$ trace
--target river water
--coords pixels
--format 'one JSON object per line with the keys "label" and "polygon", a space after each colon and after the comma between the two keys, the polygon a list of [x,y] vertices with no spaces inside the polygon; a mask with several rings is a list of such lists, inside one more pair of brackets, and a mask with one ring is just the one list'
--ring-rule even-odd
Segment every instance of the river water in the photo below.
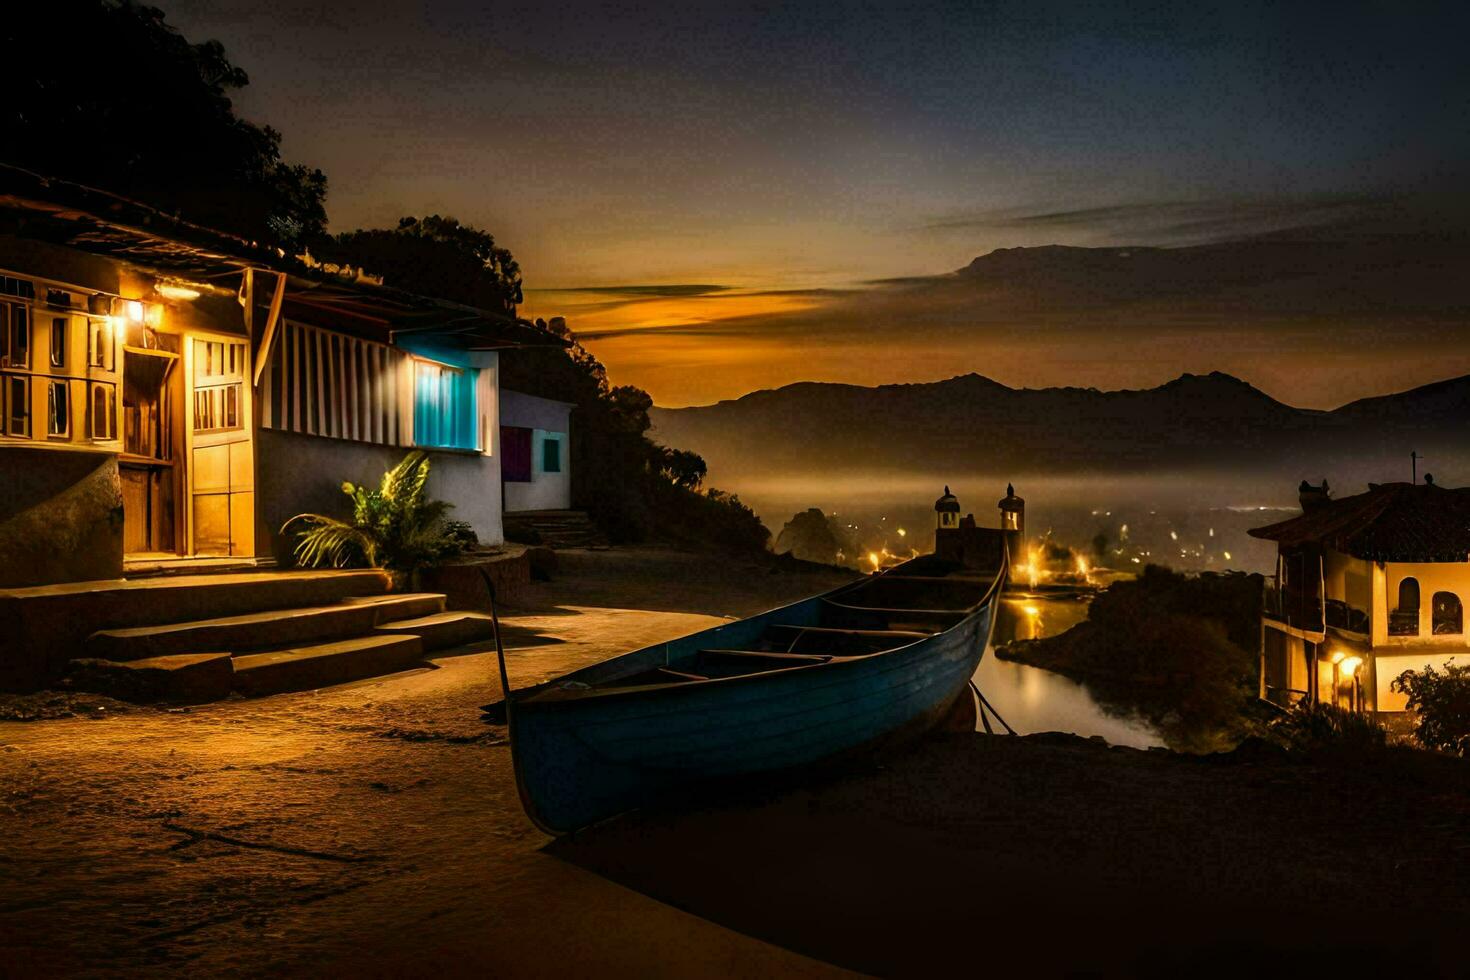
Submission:
{"label": "river water", "polygon": [[973,679],[989,703],[1020,734],[1053,731],[1070,732],[1084,737],[1101,736],[1110,743],[1141,748],[1164,746],[1164,739],[1140,717],[1112,714],[1091,695],[1084,684],[1050,671],[997,658],[994,649],[1014,639],[1030,639],[1059,634],[1087,617],[1087,601],[1071,599],[1007,597],[1000,602],[992,640]]}

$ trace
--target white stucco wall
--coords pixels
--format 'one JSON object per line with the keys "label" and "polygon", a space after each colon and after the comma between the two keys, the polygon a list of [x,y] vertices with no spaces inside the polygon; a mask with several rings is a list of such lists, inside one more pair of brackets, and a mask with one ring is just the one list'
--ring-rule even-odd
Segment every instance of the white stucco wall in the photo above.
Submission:
{"label": "white stucco wall", "polygon": [[[507,514],[525,511],[570,509],[571,505],[571,468],[569,435],[571,404],[506,390],[501,392],[501,425],[532,429],[532,478],[530,482],[504,482],[504,507]],[[545,472],[544,467],[544,445],[549,440],[558,440],[561,445],[561,472]]]}
{"label": "white stucco wall", "polygon": [[1470,563],[1388,563],[1384,570],[1385,604],[1390,613],[1397,607],[1400,583],[1406,578],[1416,578],[1420,587],[1419,636],[1384,636],[1381,644],[1386,652],[1392,653],[1395,647],[1408,647],[1457,648],[1470,654],[1470,632],[1435,636],[1432,632],[1432,606],[1435,593],[1445,591],[1457,594],[1463,607],[1470,606]]}
{"label": "white stucco wall", "polygon": [[473,525],[481,542],[487,544],[504,544],[503,503],[500,491],[501,477],[500,419],[502,412],[500,401],[498,354],[494,352],[474,352],[472,359],[479,372],[477,382],[477,401],[479,420],[480,475],[473,488],[465,487],[466,499],[472,499],[477,518],[459,517]]}
{"label": "white stucco wall", "polygon": [[[385,471],[400,461],[410,448],[260,428],[256,430],[256,493],[258,554],[272,553],[287,561],[292,543],[278,534],[283,521],[302,511],[342,514],[349,504],[339,488],[343,481],[376,485]],[[476,392],[480,448],[476,451],[430,449],[429,496],[453,503],[452,518],[470,523],[482,544],[503,544],[498,389],[498,356],[493,352],[476,352],[473,356],[478,375]]]}

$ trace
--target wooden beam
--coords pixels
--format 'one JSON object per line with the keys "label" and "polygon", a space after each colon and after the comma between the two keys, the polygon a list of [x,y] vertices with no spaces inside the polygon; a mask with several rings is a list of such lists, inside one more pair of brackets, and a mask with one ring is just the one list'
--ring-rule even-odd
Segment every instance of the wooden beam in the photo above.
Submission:
{"label": "wooden beam", "polygon": [[[277,281],[257,354],[253,382],[256,387],[260,385],[265,366],[271,355],[285,293],[286,279],[285,273],[277,273]],[[247,313],[247,330],[250,321]]]}

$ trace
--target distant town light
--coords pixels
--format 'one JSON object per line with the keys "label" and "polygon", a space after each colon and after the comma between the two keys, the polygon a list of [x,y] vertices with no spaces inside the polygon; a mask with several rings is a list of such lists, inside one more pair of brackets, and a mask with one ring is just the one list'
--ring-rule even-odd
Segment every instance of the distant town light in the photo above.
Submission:
{"label": "distant town light", "polygon": [[901,537],[906,537],[906,530],[901,527],[897,529],[897,534]]}
{"label": "distant town light", "polygon": [[1034,605],[1026,605],[1023,609],[1025,614],[1031,617],[1039,617],[1040,611],[1038,607]]}

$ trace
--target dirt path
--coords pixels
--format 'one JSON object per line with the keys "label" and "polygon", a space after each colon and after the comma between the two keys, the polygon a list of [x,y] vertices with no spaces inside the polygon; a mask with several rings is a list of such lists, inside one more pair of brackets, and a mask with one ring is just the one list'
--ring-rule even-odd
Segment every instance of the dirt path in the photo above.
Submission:
{"label": "dirt path", "polygon": [[[500,696],[493,651],[441,659],[437,668],[316,692],[224,703],[176,713],[141,711],[110,718],[0,724],[0,975],[134,973],[181,967],[200,974],[554,975],[825,975],[833,969],[677,910],[544,852],[547,839],[526,822],[516,798],[503,729],[483,724],[476,707]],[[573,555],[558,582],[538,586],[507,619],[512,685],[528,684],[611,655],[827,588],[841,580],[828,575],[789,574],[651,549]]]}
{"label": "dirt path", "polygon": [[[1470,911],[1470,782],[1464,762],[1418,753],[1313,766],[1260,756],[1221,761],[1119,749],[1071,738],[943,735],[900,753],[758,789],[745,788],[681,811],[637,813],[551,845],[520,813],[503,729],[483,724],[476,707],[500,696],[491,652],[442,659],[437,668],[326,691],[113,718],[0,724],[0,975],[149,973],[182,968],[194,975],[453,976],[827,976],[847,970],[886,975],[1017,975],[1236,976],[1331,970],[1334,976],[1463,975],[1461,944]],[[512,684],[525,685],[585,663],[837,584],[831,576],[787,574],[655,550],[581,554],[507,619]]]}

